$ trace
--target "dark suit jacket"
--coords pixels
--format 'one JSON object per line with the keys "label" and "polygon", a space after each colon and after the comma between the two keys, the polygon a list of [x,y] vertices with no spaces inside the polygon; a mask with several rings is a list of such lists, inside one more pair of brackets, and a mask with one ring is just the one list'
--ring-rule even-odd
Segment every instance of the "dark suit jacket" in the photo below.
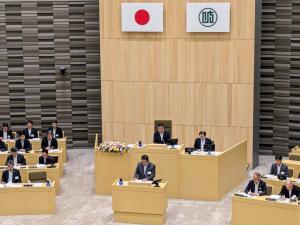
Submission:
{"label": "dark suit jacket", "polygon": [[[53,135],[54,140],[55,139],[59,138],[63,138],[63,132],[61,128],[57,127],[56,130],[55,136]],[[52,135],[53,133],[53,128],[51,127],[52,128],[48,128],[48,133],[49,131],[52,132]]]}
{"label": "dark suit jacket", "polygon": [[[200,138],[196,138],[195,140],[194,147],[196,149],[201,149],[201,139]],[[207,138],[205,138],[205,144],[209,145],[213,144],[212,143],[211,139]]]}
{"label": "dark suit jacket", "polygon": [[[286,164],[282,163],[280,170],[280,173],[284,172],[284,175],[288,176],[288,166]],[[278,175],[277,172],[277,164],[275,163],[273,164],[272,164],[270,172],[271,175]]]}
{"label": "dark suit jacket", "polygon": [[[260,181],[258,187],[258,193],[260,196],[268,194],[267,193],[267,187],[265,182],[261,180]],[[249,182],[245,190],[245,193],[248,193],[250,190],[253,194],[255,191],[255,184],[253,180],[249,181]]]}
{"label": "dark suit jacket", "polygon": [[[8,137],[9,135],[8,139],[14,139],[13,134],[11,130],[8,130],[7,133]],[[0,130],[0,137],[4,138],[3,137],[3,130]]]}
{"label": "dark suit jacket", "polygon": [[[17,154],[17,164],[26,165],[26,161],[25,157],[21,154]],[[13,157],[14,156],[10,155],[7,157],[6,164],[10,161],[13,161]]]}
{"label": "dark suit jacket", "polygon": [[[22,183],[21,176],[19,170],[15,169],[13,169],[13,175],[12,182],[15,183]],[[2,182],[8,183],[9,176],[9,172],[10,171],[7,170],[3,171],[2,176]]]}
{"label": "dark suit jacket", "polygon": [[298,186],[294,185],[292,191],[291,196],[289,195],[289,191],[287,189],[285,185],[283,185],[281,190],[279,194],[279,195],[284,196],[287,198],[289,198],[295,195],[296,195],[296,197],[300,198],[300,190]]}
{"label": "dark suit jacket", "polygon": [[[54,164],[53,158],[48,156],[46,159],[46,164]],[[45,164],[44,161],[44,160],[43,156],[40,156],[39,159],[39,164]]]}
{"label": "dark suit jacket", "polygon": [[[41,144],[41,148],[43,149],[46,149],[48,146],[48,140],[46,136],[45,139],[44,137]],[[57,139],[52,139],[51,141],[50,148],[52,149],[56,149],[58,148],[58,144],[56,140]]]}
{"label": "dark suit jacket", "polygon": [[163,136],[163,142],[161,139],[160,134],[157,130],[154,134],[153,141],[153,143],[160,144],[166,144],[169,139],[171,138],[169,133],[166,131],[164,131]]}
{"label": "dark suit jacket", "polygon": [[[23,150],[24,148],[26,151],[30,151],[31,149],[31,144],[29,140],[25,139],[24,142]],[[16,140],[15,146],[17,149],[18,150],[22,149],[22,144],[21,139],[17,139],[19,140]]]}
{"label": "dark suit jacket", "polygon": [[31,135],[29,136],[28,128],[25,128],[23,131],[27,140],[28,139],[38,138],[38,133],[36,129],[34,128],[31,129]]}
{"label": "dark suit jacket", "polygon": [[5,143],[4,142],[0,140],[0,151],[7,151],[7,147]]}
{"label": "dark suit jacket", "polygon": [[138,163],[135,171],[134,177],[140,180],[146,179],[149,180],[153,180],[155,176],[156,172],[156,167],[153,163],[149,162],[147,166],[145,173],[144,171],[144,167],[142,163]]}

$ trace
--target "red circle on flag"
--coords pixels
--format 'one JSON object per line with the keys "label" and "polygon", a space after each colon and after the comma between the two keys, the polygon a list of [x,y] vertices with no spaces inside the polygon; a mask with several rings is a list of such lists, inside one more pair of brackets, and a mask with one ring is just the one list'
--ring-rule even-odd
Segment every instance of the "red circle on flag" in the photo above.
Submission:
{"label": "red circle on flag", "polygon": [[150,20],[150,15],[146,10],[142,9],[140,10],[138,10],[135,14],[135,20],[137,24],[142,25],[146,25]]}

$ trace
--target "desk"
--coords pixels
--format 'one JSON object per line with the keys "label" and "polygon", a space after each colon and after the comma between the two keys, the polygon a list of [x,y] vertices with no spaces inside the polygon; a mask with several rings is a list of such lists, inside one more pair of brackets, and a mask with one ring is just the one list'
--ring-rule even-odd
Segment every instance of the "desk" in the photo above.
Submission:
{"label": "desk", "polygon": [[46,187],[44,183],[41,187],[36,186],[32,187],[23,187],[23,184],[16,184],[15,187],[0,187],[0,198],[3,205],[0,209],[0,215],[30,215],[49,214],[53,214],[55,211],[56,200],[54,183],[50,187]]}
{"label": "desk", "polygon": [[293,176],[294,178],[298,178],[298,176],[300,172],[300,161],[288,160],[283,160],[282,162],[286,164],[289,168],[289,169],[293,169]]}
{"label": "desk", "polygon": [[66,163],[67,161],[67,141],[66,137],[62,138],[57,139],[58,145],[58,149],[62,150],[63,156],[63,162]]}
{"label": "desk", "polygon": [[219,200],[228,192],[241,183],[247,176],[247,142],[243,142],[223,152],[217,152],[211,155],[203,154],[195,155],[191,155],[183,153],[180,153],[179,166],[179,198],[185,199],[208,200]]}
{"label": "desk", "polygon": [[163,225],[166,217],[166,211],[168,206],[167,189],[168,186],[166,182],[160,184],[160,187],[146,186],[141,186],[129,185],[125,180],[123,186],[119,186],[116,181],[112,186],[112,208],[114,212],[114,219],[116,222],[129,223],[159,225]]}
{"label": "desk", "polygon": [[[35,165],[20,166],[20,167],[15,166],[15,168],[19,170],[21,175],[22,181],[24,182],[28,182],[29,178],[28,173],[32,171],[46,171],[47,175],[47,178],[51,180],[51,181],[55,181],[55,188],[56,194],[59,194],[60,192],[60,168],[59,170],[60,165],[56,163],[56,167],[52,168],[44,167],[46,168],[37,168],[37,166]],[[0,173],[2,176],[2,172],[7,169],[5,168],[7,167],[0,167]]]}
{"label": "desk", "polygon": [[138,162],[140,162],[141,155],[145,154],[149,155],[150,161],[156,165],[156,179],[161,179],[168,182],[168,197],[175,198],[189,199],[216,200],[220,199],[226,193],[231,190],[246,179],[247,171],[247,141],[244,141],[215,156],[213,155],[188,155],[183,152],[183,145],[176,149],[168,149],[166,145],[149,144],[142,148],[135,146],[127,153],[122,154],[118,153],[101,152],[95,149],[94,153],[95,159],[95,174],[96,194],[103,195],[111,194],[111,185],[116,179],[123,178],[123,180],[129,180],[133,178],[135,168]]}
{"label": "desk", "polygon": [[232,225],[280,225],[284,224],[295,225],[300,225],[300,206],[295,203],[285,203],[273,202],[265,200],[265,197],[246,198],[234,196],[232,200]]}
{"label": "desk", "polygon": [[[41,150],[37,150],[35,151],[31,151],[28,153],[20,153],[18,154],[23,154],[26,160],[26,164],[29,165],[35,165],[39,163],[39,156],[41,156]],[[49,154],[49,156],[54,156],[58,157],[58,162],[60,166],[59,165],[60,173],[61,178],[63,175],[64,169],[63,158],[63,154],[61,150],[55,150],[51,151],[50,149]],[[6,152],[0,152],[0,166],[4,166],[7,158],[10,153]]]}

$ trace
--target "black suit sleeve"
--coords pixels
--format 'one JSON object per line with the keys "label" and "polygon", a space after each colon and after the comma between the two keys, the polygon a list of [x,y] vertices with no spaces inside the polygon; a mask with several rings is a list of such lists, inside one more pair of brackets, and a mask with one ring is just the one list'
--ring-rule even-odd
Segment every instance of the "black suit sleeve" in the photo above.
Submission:
{"label": "black suit sleeve", "polygon": [[283,185],[279,194],[279,195],[284,196],[285,194],[285,186]]}
{"label": "black suit sleeve", "polygon": [[263,182],[262,187],[262,193],[259,194],[260,196],[267,195],[267,187],[265,182]]}
{"label": "black suit sleeve", "polygon": [[26,160],[24,156],[22,154],[21,156],[21,165],[26,165]]}
{"label": "black suit sleeve", "polygon": [[3,171],[2,174],[2,182],[8,183],[7,182],[7,180],[6,171]]}
{"label": "black suit sleeve", "polygon": [[58,147],[58,143],[56,139],[51,140],[53,141],[53,145],[54,149],[57,149]]}
{"label": "black suit sleeve", "polygon": [[168,132],[166,132],[166,138],[165,142],[167,142],[170,138],[171,140],[170,133]]}
{"label": "black suit sleeve", "polygon": [[139,164],[138,164],[135,170],[134,177],[134,178],[138,178],[139,174]]}
{"label": "black suit sleeve", "polygon": [[20,173],[20,172],[21,171],[17,170],[16,169],[17,175],[19,178],[19,180],[15,183],[22,183],[22,179]]}
{"label": "black suit sleeve", "polygon": [[271,166],[270,174],[272,175],[276,175],[277,174],[274,170],[274,165]]}
{"label": "black suit sleeve", "polygon": [[244,192],[248,194],[248,193],[251,189],[251,182],[248,182],[248,184],[244,191]]}
{"label": "black suit sleeve", "polygon": [[153,136],[153,143],[157,143],[156,136],[156,131]]}

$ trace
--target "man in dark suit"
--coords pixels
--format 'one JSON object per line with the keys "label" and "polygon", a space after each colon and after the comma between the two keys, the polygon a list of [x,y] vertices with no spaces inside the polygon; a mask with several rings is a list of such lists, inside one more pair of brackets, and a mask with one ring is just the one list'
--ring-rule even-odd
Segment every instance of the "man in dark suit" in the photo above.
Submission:
{"label": "man in dark suit", "polygon": [[171,138],[169,132],[165,131],[165,128],[163,124],[158,124],[157,129],[158,130],[154,133],[153,142],[153,143],[160,144],[166,144],[169,139]]}
{"label": "man in dark suit", "polygon": [[2,152],[7,151],[7,147],[5,143],[0,139],[0,151]]}
{"label": "man in dark suit", "polygon": [[282,156],[280,155],[276,155],[275,158],[275,163],[273,163],[271,167],[270,174],[273,175],[277,176],[279,175],[288,177],[288,166],[286,164],[282,163]]}
{"label": "man in dark suit", "polygon": [[18,151],[27,152],[31,150],[31,145],[30,141],[25,138],[25,134],[21,132],[19,135],[20,137],[17,141],[16,139],[15,147]]}
{"label": "man in dark suit", "polygon": [[282,186],[282,188],[279,194],[280,195],[285,197],[286,198],[290,198],[294,196],[296,196],[299,200],[300,198],[300,191],[299,187],[293,184],[292,181],[288,180],[290,181],[286,181],[286,184]]}
{"label": "man in dark suit", "polygon": [[14,139],[13,134],[11,130],[9,130],[9,127],[7,123],[3,123],[2,128],[2,130],[0,130],[0,139],[4,139],[5,140],[10,139]]}
{"label": "man in dark suit", "polygon": [[199,133],[199,137],[195,139],[194,147],[195,149],[205,151],[205,146],[210,145],[212,145],[213,144],[211,139],[207,138],[206,135],[206,131],[200,131]]}
{"label": "man in dark suit", "polygon": [[48,150],[52,149],[56,149],[58,148],[58,144],[56,139],[53,139],[53,136],[51,132],[48,132],[47,137],[43,138],[41,145],[42,150],[46,149]]}
{"label": "man in dark suit", "polygon": [[11,162],[15,165],[26,165],[26,161],[25,157],[21,154],[19,154],[17,153],[17,149],[13,147],[12,149],[11,147],[11,153],[7,158],[6,163],[7,165],[10,161]]}
{"label": "man in dark suit", "polygon": [[156,172],[156,166],[152,163],[149,161],[149,157],[147,155],[143,155],[141,158],[141,162],[138,163],[134,174],[134,177],[139,180],[153,180],[155,176]]}
{"label": "man in dark suit", "polygon": [[14,170],[14,165],[11,161],[7,163],[7,170],[3,171],[2,176],[2,183],[22,183],[21,176],[19,170],[15,169]]}
{"label": "man in dark suit", "polygon": [[36,129],[34,128],[33,127],[33,122],[30,120],[28,120],[26,124],[27,128],[24,129],[23,132],[25,135],[26,139],[29,139],[38,138],[38,133]]}
{"label": "man in dark suit", "polygon": [[43,164],[47,165],[50,164],[54,164],[54,162],[53,158],[48,155],[48,151],[49,150],[46,149],[42,150],[42,156],[39,157],[39,164]]}
{"label": "man in dark suit", "polygon": [[262,196],[267,194],[267,187],[265,182],[261,180],[261,174],[258,172],[254,172],[253,177],[254,178],[250,181],[249,182],[245,190],[245,194],[246,193],[252,196]]}
{"label": "man in dark suit", "polygon": [[63,138],[63,132],[61,128],[57,126],[57,120],[53,120],[51,126],[53,127],[48,128],[48,132],[52,132],[53,136],[53,139],[62,138]]}

